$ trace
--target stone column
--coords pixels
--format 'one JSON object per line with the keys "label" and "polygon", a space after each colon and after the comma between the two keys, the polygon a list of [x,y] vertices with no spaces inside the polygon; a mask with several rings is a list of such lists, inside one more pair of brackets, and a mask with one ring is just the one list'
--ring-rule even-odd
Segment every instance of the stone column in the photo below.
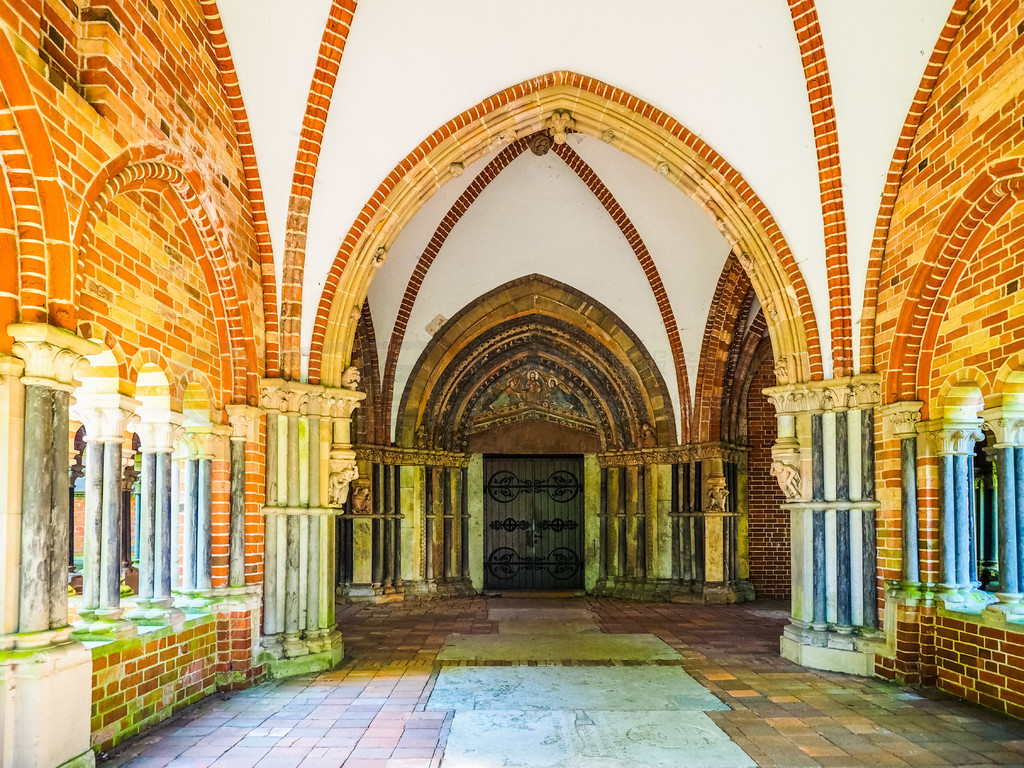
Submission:
{"label": "stone column", "polygon": [[263,382],[261,404],[267,415],[267,476],[264,584],[264,636],[261,644],[270,658],[270,675],[277,677],[331,667],[341,658],[342,644],[334,623],[334,593],[336,560],[335,521],[349,497],[349,484],[359,476],[350,440],[351,412],[365,395],[348,389],[334,389],[269,378]]}
{"label": "stone column", "polygon": [[997,477],[997,494],[996,505],[998,524],[997,533],[999,604],[990,608],[1008,614],[1024,614],[1024,519],[1024,403],[1003,395],[1003,405],[983,411],[982,416],[996,438],[994,447]]}
{"label": "stone column", "polygon": [[779,435],[773,449],[772,473],[787,499],[783,507],[790,512],[792,559],[792,622],[784,629],[782,656],[807,666],[863,674],[873,674],[874,656],[880,642],[876,630],[876,589],[875,520],[873,410],[879,399],[879,378],[872,373],[842,379],[777,386],[765,390],[778,415]]}
{"label": "stone column", "polygon": [[219,436],[211,425],[186,425],[180,444],[182,453],[181,470],[185,475],[185,486],[183,502],[182,553],[182,577],[179,585],[180,605],[185,611],[205,612],[209,605],[212,586],[212,465]]}
{"label": "stone column", "polygon": [[900,442],[901,492],[900,506],[901,510],[902,570],[901,588],[909,594],[918,591],[921,585],[920,571],[918,499],[917,468],[918,451],[917,447],[918,431],[923,403],[916,401],[902,401],[882,407],[883,426],[887,434]]}
{"label": "stone column", "polygon": [[69,332],[44,324],[11,324],[6,331],[15,339],[12,356],[0,355],[0,572],[11,578],[0,578],[0,701],[4,716],[0,717],[1,762],[32,768],[68,764],[90,764],[91,652],[69,637],[71,629],[67,624],[68,575],[66,557],[69,544],[68,489],[69,398],[85,356],[99,353],[100,347]]}
{"label": "stone column", "polygon": [[171,591],[172,551],[171,547],[172,481],[171,460],[176,440],[182,432],[183,415],[177,412],[142,408],[137,432],[139,436],[142,456],[142,485],[139,539],[140,545],[139,589],[135,609],[127,616],[137,623],[162,625],[180,623],[184,617],[180,610],[173,608],[174,599]]}
{"label": "stone column", "polygon": [[86,450],[86,544],[83,574],[83,600],[80,612],[82,620],[75,633],[81,637],[122,637],[136,634],[135,624],[122,620],[124,611],[120,604],[121,584],[122,470],[123,465],[122,454],[125,432],[136,419],[135,412],[141,403],[116,392],[99,392],[79,389],[75,396],[74,417],[85,426]]}
{"label": "stone column", "polygon": [[245,586],[246,486],[247,482],[246,465],[247,444],[256,444],[256,429],[259,417],[259,410],[253,407],[239,404],[232,404],[225,407],[231,428],[230,443],[230,495],[229,542],[229,588],[240,588]]}
{"label": "stone column", "polygon": [[929,432],[939,460],[939,512],[941,593],[938,598],[949,608],[963,610],[979,610],[994,599],[977,591],[972,580],[972,561],[974,553],[971,470],[977,441],[984,438],[981,429],[982,419],[958,415],[922,424],[922,429]]}

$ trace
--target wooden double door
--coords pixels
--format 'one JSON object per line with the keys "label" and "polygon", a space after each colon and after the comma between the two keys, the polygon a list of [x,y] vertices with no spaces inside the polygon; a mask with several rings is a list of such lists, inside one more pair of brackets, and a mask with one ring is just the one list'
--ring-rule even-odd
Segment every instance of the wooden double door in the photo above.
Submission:
{"label": "wooden double door", "polygon": [[582,457],[573,456],[510,456],[486,455],[484,461],[484,588],[490,590],[562,590],[583,588],[583,560],[584,506]]}

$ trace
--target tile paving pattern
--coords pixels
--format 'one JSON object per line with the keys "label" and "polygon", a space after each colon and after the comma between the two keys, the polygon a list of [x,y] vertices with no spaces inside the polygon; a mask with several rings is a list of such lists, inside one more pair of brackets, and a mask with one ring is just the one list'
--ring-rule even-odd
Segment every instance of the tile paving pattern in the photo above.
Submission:
{"label": "tile paving pattern", "polygon": [[[881,680],[804,669],[778,657],[778,639],[785,621],[786,604],[762,602],[731,607],[632,603],[607,599],[581,598],[577,601],[597,614],[600,630],[610,633],[650,633],[681,653],[682,660],[652,662],[679,665],[732,708],[707,715],[761,766],[1024,766],[1024,723],[949,697],[941,692],[900,687]],[[498,625],[488,620],[488,608],[546,608],[552,601],[479,597],[339,608],[338,619],[346,641],[346,658],[337,669],[322,674],[266,683],[244,692],[213,696],[116,749],[98,763],[105,766],[218,766],[386,768],[439,768],[453,713],[424,710],[439,669],[473,662],[439,662],[436,657],[449,634],[494,634]],[[525,664],[602,665],[610,662],[567,659],[531,660]]]}

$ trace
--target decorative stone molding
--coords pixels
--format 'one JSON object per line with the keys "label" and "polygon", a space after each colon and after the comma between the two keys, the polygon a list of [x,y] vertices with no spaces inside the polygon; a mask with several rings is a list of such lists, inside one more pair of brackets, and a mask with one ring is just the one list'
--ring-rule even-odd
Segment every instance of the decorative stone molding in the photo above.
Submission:
{"label": "decorative stone molding", "polygon": [[0,383],[6,383],[5,380],[9,377],[20,379],[25,369],[25,364],[23,360],[13,356],[0,354]]}
{"label": "decorative stone molding", "polygon": [[921,423],[918,428],[920,433],[928,434],[938,455],[970,455],[974,453],[975,443],[985,438],[981,430],[982,418],[974,420],[953,421],[935,420]]}
{"label": "decorative stone molding", "polygon": [[996,439],[995,448],[1018,447],[1024,446],[1024,406],[1004,406],[987,409],[981,412],[984,423],[993,433]]}
{"label": "decorative stone molding", "polygon": [[166,410],[157,410],[142,408],[139,412],[139,423],[135,428],[140,440],[141,451],[146,452],[172,452],[177,439],[184,433],[184,414]]}
{"label": "decorative stone molding", "polygon": [[231,440],[243,440],[253,443],[257,442],[258,438],[257,432],[260,418],[260,409],[253,406],[238,404],[227,404],[225,409],[232,432]]}
{"label": "decorative stone molding", "polygon": [[921,422],[923,403],[919,401],[900,401],[880,407],[880,411],[883,421],[883,430],[885,434],[900,440],[907,438],[914,437],[918,434],[918,427]]}
{"label": "decorative stone molding", "polygon": [[[349,418],[352,412],[367,395],[363,392],[355,390],[353,386],[358,386],[358,380],[349,375],[349,383],[352,387],[331,388],[280,379],[264,379],[261,384],[261,406],[262,410],[284,414],[295,413],[302,415],[319,415],[335,418]],[[347,370],[355,371],[358,375],[358,369],[351,367]]]}
{"label": "decorative stone molding", "polygon": [[77,385],[78,371],[87,356],[98,354],[102,351],[100,345],[62,329],[44,323],[16,323],[8,325],[7,331],[15,340],[11,351],[25,362],[25,368],[22,378],[24,385],[32,384],[72,392]]}
{"label": "decorative stone molding", "polygon": [[463,467],[468,465],[470,457],[466,454],[437,450],[380,446],[358,446],[355,451],[356,458],[374,463],[396,466],[424,466]]}
{"label": "decorative stone molding", "polygon": [[787,384],[764,389],[764,393],[775,408],[778,415],[873,408],[880,403],[880,374],[860,374],[855,376],[823,381],[806,382],[798,384]]}
{"label": "decorative stone molding", "polygon": [[69,409],[69,417],[85,425],[85,441],[112,442],[123,441],[127,430],[136,426],[139,421],[136,411],[142,405],[139,401],[117,393],[81,392],[75,398],[75,402]]}
{"label": "decorative stone molding", "polygon": [[544,126],[550,133],[555,144],[564,144],[567,138],[567,134],[569,130],[575,130],[576,126],[576,122],[568,110],[555,110],[545,121]]}
{"label": "decorative stone molding", "polygon": [[601,467],[643,466],[648,465],[665,465],[718,459],[723,461],[737,463],[743,460],[749,450],[747,447],[723,443],[696,443],[665,448],[652,448],[628,451],[611,451],[598,454],[598,462]]}

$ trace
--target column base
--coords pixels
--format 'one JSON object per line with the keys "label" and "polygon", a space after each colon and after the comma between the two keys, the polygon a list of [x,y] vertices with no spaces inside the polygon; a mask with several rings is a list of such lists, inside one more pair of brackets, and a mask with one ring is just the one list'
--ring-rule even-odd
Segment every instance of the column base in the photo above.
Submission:
{"label": "column base", "polygon": [[309,649],[304,640],[299,633],[286,633],[283,645],[283,653],[286,658],[294,658],[309,655]]}
{"label": "column base", "polygon": [[1018,593],[996,593],[995,596],[999,602],[988,604],[984,609],[984,613],[991,614],[1001,614],[1008,620],[1024,620],[1024,594]]}
{"label": "column base", "polygon": [[75,624],[72,634],[73,638],[80,641],[108,641],[119,640],[136,636],[138,632],[138,627],[134,622],[121,618],[124,612],[118,608],[116,612],[94,611],[80,611],[81,620]]}
{"label": "column base", "polygon": [[344,648],[341,633],[336,630],[331,630],[323,640],[326,649],[316,653],[307,653],[301,656],[289,657],[272,656],[264,644],[265,655],[264,660],[267,666],[267,676],[272,679],[278,679],[326,671],[332,669],[340,663],[344,656]]}
{"label": "column base", "polygon": [[876,654],[884,649],[884,640],[868,635],[817,629],[794,621],[784,628],[784,633],[780,640],[780,654],[785,658],[802,666],[828,671],[867,676],[874,675]]}
{"label": "column base", "polygon": [[126,618],[138,625],[147,626],[174,626],[179,632],[187,618],[184,611],[171,605],[163,605],[155,604],[162,601],[147,601],[139,600],[137,606],[126,614]]}
{"label": "column base", "polygon": [[[90,748],[90,722],[92,694],[92,653],[78,642],[67,641],[45,647],[30,644],[25,651],[7,651],[0,655],[0,698],[5,715],[0,719],[0,744],[5,745],[0,760],[6,765],[28,768],[51,768],[55,766],[70,766],[76,768],[91,768],[95,763],[94,754]],[[18,636],[14,636],[13,646],[19,647]]]}
{"label": "column base", "polygon": [[973,588],[963,587],[952,588],[943,586],[936,596],[936,602],[943,608],[948,611],[976,614],[980,614],[988,606],[999,601],[995,594],[984,592]]}

